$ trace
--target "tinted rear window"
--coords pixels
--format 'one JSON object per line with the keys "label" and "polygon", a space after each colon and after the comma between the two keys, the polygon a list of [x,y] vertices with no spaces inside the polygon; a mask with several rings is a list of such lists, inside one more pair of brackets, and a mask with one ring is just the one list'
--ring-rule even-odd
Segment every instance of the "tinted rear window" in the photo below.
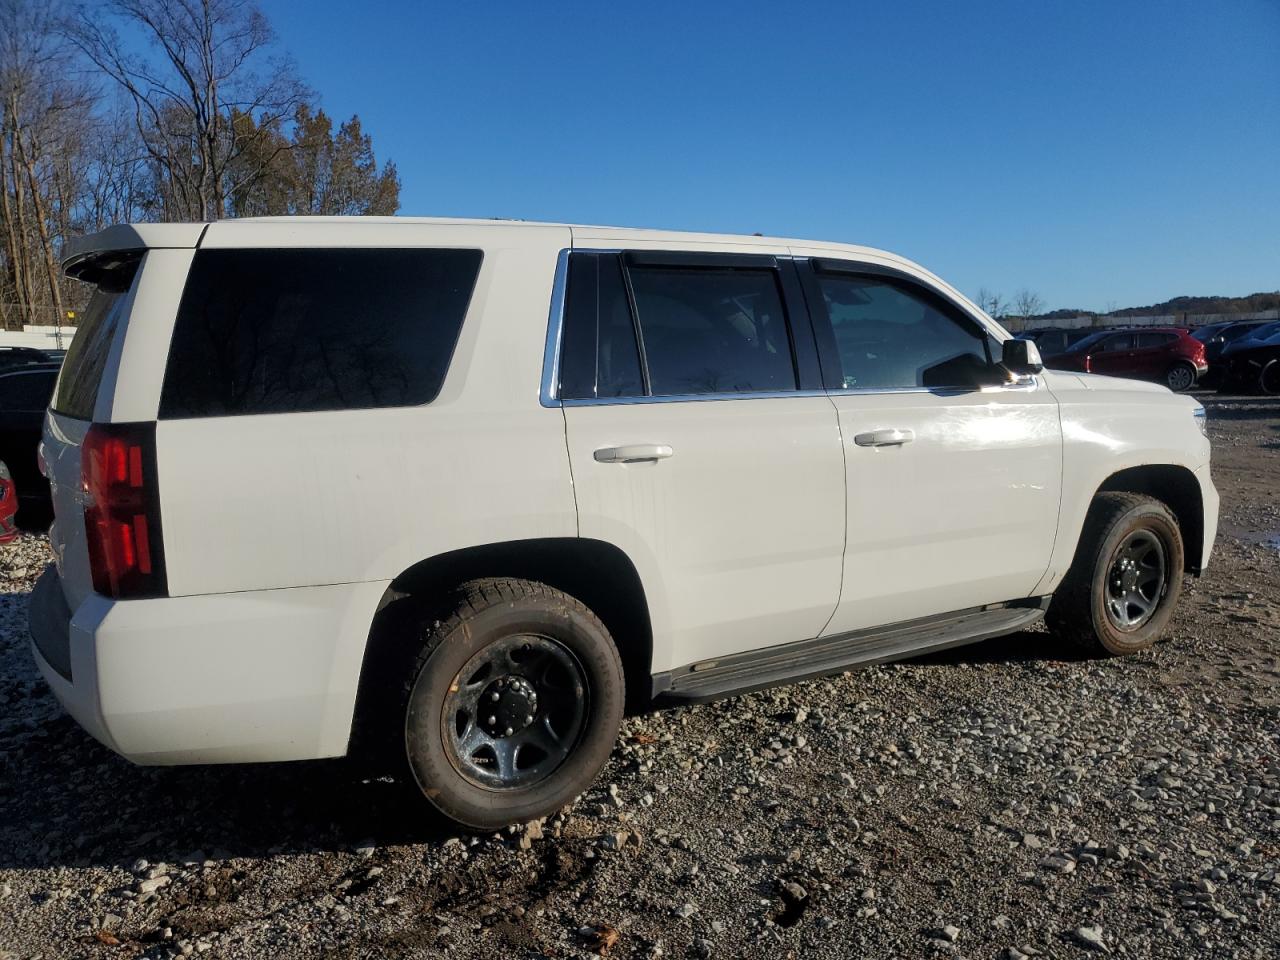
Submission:
{"label": "tinted rear window", "polygon": [[797,390],[797,376],[778,282],[772,270],[723,270],[712,268],[642,268],[630,272],[652,395],[665,396]]}
{"label": "tinted rear window", "polygon": [[31,412],[42,411],[49,405],[58,371],[49,371],[17,371],[0,376],[0,411],[12,412],[21,411]]}
{"label": "tinted rear window", "polygon": [[430,403],[440,391],[473,290],[482,256],[478,250],[401,249],[204,250],[196,253],[174,328],[160,406],[162,419],[403,406]]}
{"label": "tinted rear window", "polygon": [[559,396],[563,399],[581,399],[641,396],[645,393],[636,335],[618,255],[612,254],[576,253],[570,257],[562,346]]}
{"label": "tinted rear window", "polygon": [[112,343],[122,320],[127,293],[135,279],[142,254],[127,254],[103,270],[93,272],[96,282],[95,291],[86,310],[82,313],[75,336],[66,354],[52,406],[56,413],[77,419],[91,420]]}

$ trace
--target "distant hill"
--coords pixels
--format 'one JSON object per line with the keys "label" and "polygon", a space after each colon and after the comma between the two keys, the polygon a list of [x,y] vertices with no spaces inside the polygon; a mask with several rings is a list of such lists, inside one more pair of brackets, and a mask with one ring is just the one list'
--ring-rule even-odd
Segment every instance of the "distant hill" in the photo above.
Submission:
{"label": "distant hill", "polygon": [[1202,296],[1181,296],[1159,303],[1146,306],[1134,307],[1113,311],[1111,315],[1121,317],[1186,313],[1193,314],[1214,314],[1251,313],[1280,308],[1280,291],[1262,292],[1240,297]]}
{"label": "distant hill", "polygon": [[[1105,314],[1110,317],[1160,316],[1182,314],[1200,315],[1246,313],[1251,314],[1280,308],[1280,291],[1262,292],[1240,297],[1204,296],[1180,296],[1156,304],[1118,309]],[[1104,315],[1099,312],[1077,308],[1061,308],[1035,315],[1033,319],[1038,322],[1070,319],[1081,316],[1093,316]]]}
{"label": "distant hill", "polygon": [[1255,314],[1263,310],[1276,310],[1280,305],[1280,290],[1270,293],[1252,293],[1247,297],[1175,297],[1162,303],[1154,303],[1147,307],[1127,307],[1123,310],[1116,310],[1114,316],[1148,316],[1152,314]]}

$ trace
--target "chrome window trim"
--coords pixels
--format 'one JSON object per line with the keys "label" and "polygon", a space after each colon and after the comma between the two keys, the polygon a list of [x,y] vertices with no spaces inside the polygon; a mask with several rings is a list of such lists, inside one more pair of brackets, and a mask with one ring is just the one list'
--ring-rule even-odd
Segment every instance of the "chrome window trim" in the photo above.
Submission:
{"label": "chrome window trim", "polygon": [[824,390],[760,391],[649,396],[571,399],[559,401],[559,405],[564,407],[689,402],[764,399],[782,399],[796,397],[829,397]]}
{"label": "chrome window trim", "polygon": [[556,262],[545,344],[540,393],[540,405],[549,408],[562,406],[557,396],[559,362],[567,283],[567,264],[571,248],[566,248],[559,251]]}
{"label": "chrome window trim", "polygon": [[[933,394],[943,396],[973,393],[988,393],[1012,390],[1029,391],[1037,389],[1041,381],[1034,376],[1008,384],[973,389],[912,387],[888,388],[854,388],[835,390],[805,390],[763,391],[624,397],[587,398],[564,400],[558,398],[558,375],[567,286],[568,259],[572,253],[595,254],[618,254],[624,251],[618,248],[561,248],[557,257],[545,342],[539,405],[547,408],[711,401],[826,397],[832,399],[844,396],[867,396],[909,394]],[[774,255],[779,259],[797,259],[791,255]]]}

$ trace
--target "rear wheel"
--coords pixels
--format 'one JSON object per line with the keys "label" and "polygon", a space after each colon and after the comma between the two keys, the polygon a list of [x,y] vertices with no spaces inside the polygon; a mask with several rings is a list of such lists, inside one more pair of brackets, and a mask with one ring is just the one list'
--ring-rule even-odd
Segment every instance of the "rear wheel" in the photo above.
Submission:
{"label": "rear wheel", "polygon": [[1184,362],[1177,362],[1166,372],[1166,384],[1171,391],[1180,392],[1189,389],[1195,384],[1197,370],[1192,364]]}
{"label": "rear wheel", "polygon": [[1051,630],[1097,652],[1123,656],[1152,646],[1166,627],[1180,593],[1185,554],[1178,524],[1167,506],[1154,498],[1131,493],[1108,492],[1097,495],[1091,505],[1072,565],[1050,604],[1046,617]]}
{"label": "rear wheel", "polygon": [[564,806],[590,785],[610,755],[622,717],[625,690],[619,654],[601,620],[575,598],[530,580],[478,580],[460,587],[447,617],[424,624],[422,649],[405,683],[401,712],[404,760],[409,778],[435,809],[467,828],[486,830],[545,816]]}
{"label": "rear wheel", "polygon": [[1263,369],[1259,378],[1259,386],[1262,392],[1269,395],[1275,395],[1280,394],[1280,359],[1272,359]]}

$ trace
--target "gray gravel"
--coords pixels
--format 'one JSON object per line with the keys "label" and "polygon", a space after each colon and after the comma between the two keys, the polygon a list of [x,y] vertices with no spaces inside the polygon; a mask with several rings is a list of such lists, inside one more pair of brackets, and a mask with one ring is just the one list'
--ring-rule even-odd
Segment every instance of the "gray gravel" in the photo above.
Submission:
{"label": "gray gravel", "polygon": [[1280,400],[1208,398],[1224,524],[1210,574],[1189,584],[1168,640],[1154,651],[1122,661],[1084,660],[1041,629],[931,657],[690,708],[632,717],[601,781],[569,810],[541,824],[488,837],[462,837],[424,820],[391,783],[363,780],[342,762],[222,768],[135,768],[95,744],[64,715],[29,663],[24,600],[48,553],[45,541],[32,535],[0,557],[0,958],[105,956],[314,957],[690,957],[1276,957],[1280,950],[1280,651]]}

